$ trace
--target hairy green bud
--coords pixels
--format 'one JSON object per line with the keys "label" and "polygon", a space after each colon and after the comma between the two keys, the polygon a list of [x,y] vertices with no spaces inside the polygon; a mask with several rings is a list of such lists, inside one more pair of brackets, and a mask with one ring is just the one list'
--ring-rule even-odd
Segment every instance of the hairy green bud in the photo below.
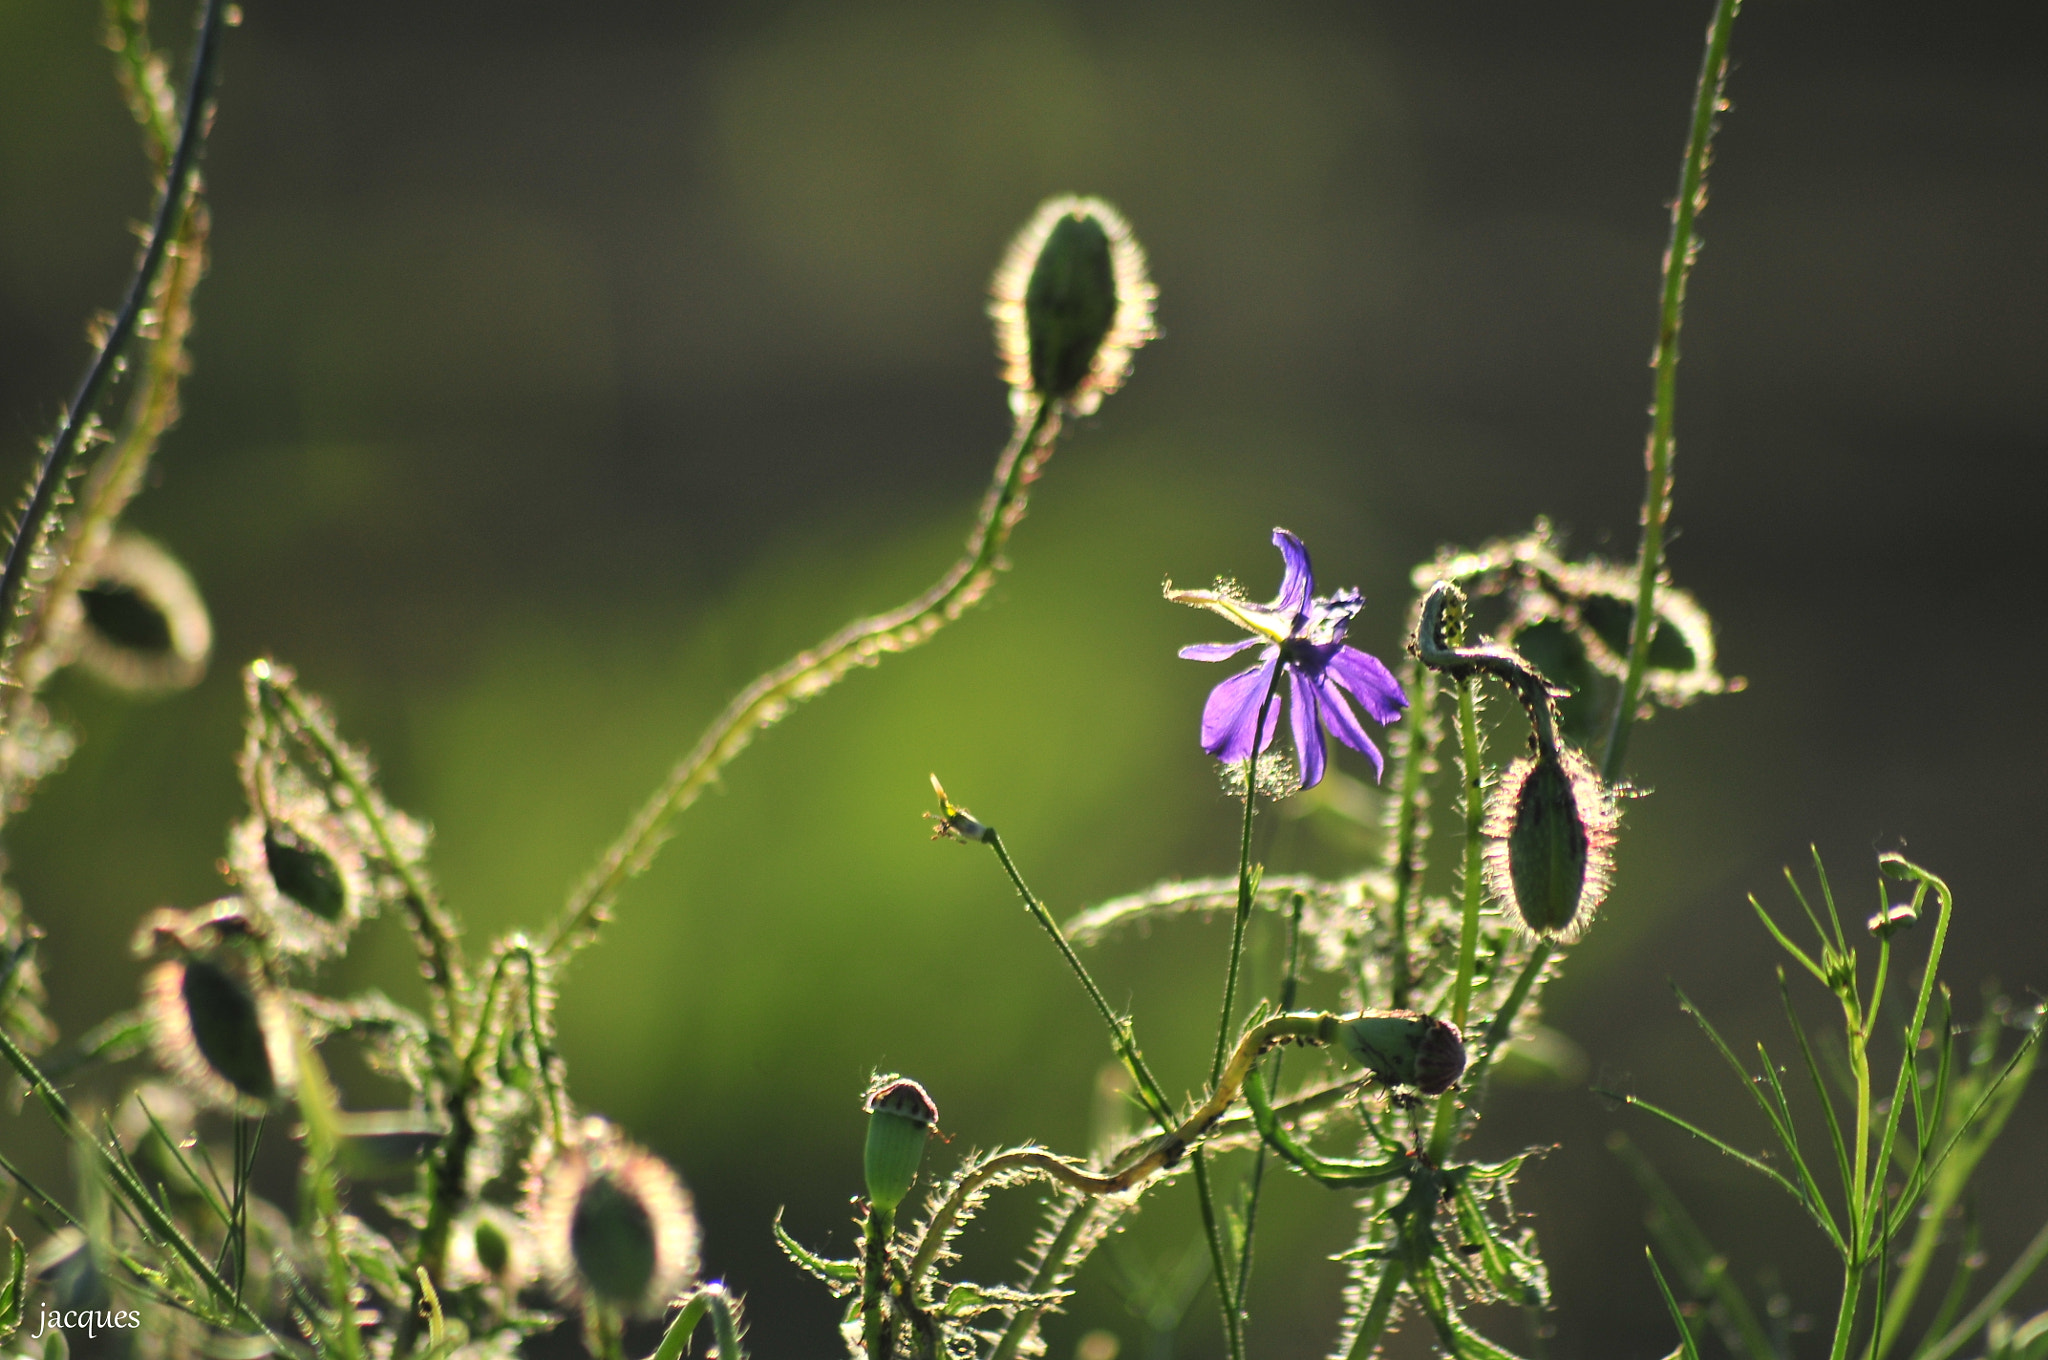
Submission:
{"label": "hairy green bud", "polygon": [[1058,401],[1077,413],[1088,414],[1127,377],[1132,353],[1153,335],[1152,304],[1157,292],[1146,276],[1144,256],[1120,213],[1097,198],[1060,197],[1045,202],[1015,240],[992,285],[992,311],[1014,408],[1021,414],[1038,401]]}
{"label": "hairy green bud", "polygon": [[557,1291],[570,1301],[600,1303],[631,1316],[652,1311],[669,1301],[697,1269],[698,1230],[687,1192],[664,1162],[623,1140],[601,1119],[587,1119],[547,1173],[536,1208],[537,1231]]}
{"label": "hairy green bud", "polygon": [[1486,850],[1487,881],[1495,896],[1514,910],[1529,931],[1547,937],[1576,938],[1610,887],[1616,818],[1612,800],[1586,758],[1561,743],[1513,762],[1495,789],[1484,832],[1490,842]]}
{"label": "hairy green bud", "polygon": [[870,1202],[882,1212],[893,1212],[913,1187],[928,1137],[937,1120],[937,1109],[923,1087],[913,1080],[890,1077],[872,1087],[864,1102],[869,1118],[864,1157],[865,1178]]}
{"label": "hairy green bud", "polygon": [[200,1096],[215,1105],[258,1114],[294,1084],[295,1061],[284,1007],[274,992],[227,961],[194,957],[160,964],[151,974],[146,989],[153,1047],[164,1066]]}

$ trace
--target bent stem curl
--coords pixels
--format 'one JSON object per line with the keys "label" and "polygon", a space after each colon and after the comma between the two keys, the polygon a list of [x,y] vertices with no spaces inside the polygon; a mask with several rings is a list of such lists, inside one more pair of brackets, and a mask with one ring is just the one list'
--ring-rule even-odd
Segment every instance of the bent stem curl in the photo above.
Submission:
{"label": "bent stem curl", "polygon": [[1339,1018],[1329,1013],[1300,1012],[1271,1017],[1245,1033],[1206,1101],[1162,1136],[1148,1140],[1135,1160],[1108,1175],[1092,1172],[1076,1161],[1040,1148],[1020,1148],[997,1154],[963,1176],[928,1224],[908,1276],[919,1281],[936,1260],[952,1225],[975,1192],[996,1177],[1021,1172],[1036,1173],[1079,1192],[1094,1196],[1123,1193],[1178,1165],[1187,1152],[1211,1132],[1238,1097],[1259,1058],[1283,1042],[1325,1047],[1337,1040]]}

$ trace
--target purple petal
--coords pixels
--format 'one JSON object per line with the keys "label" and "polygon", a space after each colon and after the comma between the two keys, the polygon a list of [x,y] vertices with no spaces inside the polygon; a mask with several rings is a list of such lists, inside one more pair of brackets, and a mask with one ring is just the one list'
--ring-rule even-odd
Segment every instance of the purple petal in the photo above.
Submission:
{"label": "purple petal", "polygon": [[1374,766],[1376,783],[1383,771],[1383,756],[1359,723],[1341,689],[1326,679],[1320,686],[1322,705],[1321,714],[1323,725],[1341,742],[1366,756]]}
{"label": "purple petal", "polygon": [[1273,607],[1297,615],[1307,613],[1314,590],[1314,578],[1309,554],[1301,540],[1286,529],[1276,528],[1273,533],[1273,541],[1283,554],[1285,568],[1279,593]]}
{"label": "purple petal", "polygon": [[1241,651],[1263,641],[1258,637],[1250,637],[1234,643],[1195,644],[1180,649],[1178,654],[1181,658],[1206,662],[1213,662],[1227,659]]}
{"label": "purple petal", "polygon": [[[1204,707],[1200,742],[1204,750],[1227,764],[1241,761],[1251,754],[1259,709],[1271,685],[1276,660],[1271,660],[1225,680],[1213,689]],[[1268,707],[1267,720],[1257,749],[1269,747],[1277,729],[1279,703]]]}
{"label": "purple petal", "polygon": [[1288,673],[1291,690],[1291,721],[1302,789],[1310,788],[1320,782],[1324,774],[1326,759],[1325,744],[1319,721],[1318,686],[1316,682],[1290,667]]}
{"label": "purple petal", "polygon": [[1352,647],[1342,646],[1329,658],[1324,674],[1350,693],[1375,721],[1385,724],[1396,721],[1408,702],[1399,684],[1385,665],[1375,658]]}

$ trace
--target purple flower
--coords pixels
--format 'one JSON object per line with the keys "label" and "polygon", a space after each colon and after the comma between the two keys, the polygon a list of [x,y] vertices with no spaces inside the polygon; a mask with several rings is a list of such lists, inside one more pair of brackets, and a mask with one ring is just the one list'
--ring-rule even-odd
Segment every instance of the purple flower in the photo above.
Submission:
{"label": "purple flower", "polygon": [[[1283,696],[1289,711],[1303,789],[1319,783],[1326,767],[1322,728],[1372,761],[1376,780],[1384,767],[1381,753],[1364,731],[1350,705],[1353,699],[1380,725],[1395,721],[1408,702],[1395,678],[1381,661],[1343,643],[1348,626],[1363,605],[1363,595],[1354,588],[1316,599],[1310,557],[1300,538],[1277,527],[1272,536],[1286,563],[1278,597],[1267,605],[1252,604],[1228,586],[1210,592],[1166,590],[1167,598],[1217,611],[1255,636],[1236,643],[1199,644],[1180,649],[1182,658],[1218,662],[1263,642],[1259,664],[1216,685],[1204,708],[1201,737],[1202,748],[1227,765],[1268,749],[1277,733]],[[1286,685],[1280,686],[1276,671],[1285,673]]]}

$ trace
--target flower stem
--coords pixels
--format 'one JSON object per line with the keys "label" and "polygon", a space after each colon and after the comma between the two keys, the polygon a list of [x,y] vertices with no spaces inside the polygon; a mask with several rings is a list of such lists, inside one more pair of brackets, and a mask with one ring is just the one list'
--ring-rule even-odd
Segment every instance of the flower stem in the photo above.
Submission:
{"label": "flower stem", "polygon": [[[1241,827],[1237,902],[1210,1081],[1212,1089],[1221,1077],[1229,1048],[1245,937],[1255,895],[1257,873],[1252,861],[1252,836],[1256,814],[1258,757],[1264,745],[1268,717],[1287,669],[1284,658],[1277,661],[1253,726],[1252,748],[1244,762],[1244,812]],[[1243,1268],[1232,1269],[1228,1244],[1219,1230],[1204,1153],[1197,1149],[1194,1159],[1195,1173],[1230,1360],[1243,1360],[1243,1306],[1233,1282]],[[1242,1248],[1249,1251],[1249,1235]]]}
{"label": "flower stem", "polygon": [[863,1346],[868,1360],[889,1360],[893,1352],[893,1330],[888,1324],[886,1309],[888,1247],[894,1231],[894,1210],[871,1204],[866,1224],[861,1281],[861,1307]]}
{"label": "flower stem", "polygon": [[[1476,962],[1479,915],[1484,900],[1482,823],[1483,819],[1484,751],[1477,720],[1478,673],[1468,672],[1458,678],[1459,731],[1463,769],[1465,832],[1463,872],[1463,908],[1457,971],[1451,998],[1451,1021],[1462,1031],[1469,1020],[1471,985]],[[1462,1118],[1456,1089],[1444,1093],[1438,1100],[1430,1145],[1430,1157],[1440,1162],[1448,1153]]]}
{"label": "flower stem", "polygon": [[1613,715],[1602,767],[1603,776],[1611,783],[1619,777],[1642,692],[1657,621],[1656,592],[1664,566],[1664,546],[1671,499],[1674,414],[1679,339],[1687,279],[1700,247],[1693,225],[1706,200],[1705,175],[1727,76],[1729,38],[1740,0],[1717,0],[1700,77],[1666,254],[1656,349],[1652,427],[1646,452],[1647,469],[1638,570],[1638,583],[1627,670]]}
{"label": "flower stem", "polygon": [[1274,673],[1260,707],[1254,727],[1253,749],[1244,763],[1245,801],[1241,828],[1237,902],[1218,1033],[1210,1078],[1212,1085],[1221,1074],[1229,1047],[1245,935],[1255,896],[1256,876],[1251,856],[1257,792],[1256,765],[1269,713],[1286,670],[1284,664],[1275,664]]}
{"label": "flower stem", "polygon": [[542,943],[542,953],[551,963],[567,957],[593,938],[625,883],[647,867],[665,840],[669,824],[760,731],[780,720],[794,704],[828,689],[855,667],[876,664],[883,655],[913,649],[984,596],[998,569],[1001,551],[1025,510],[1029,487],[1049,454],[1059,431],[1059,403],[1041,401],[1018,426],[999,460],[965,553],[930,589],[896,609],[848,624],[816,647],[757,678],[728,704],[572,895]]}
{"label": "flower stem", "polygon": [[[1244,1303],[1247,1296],[1253,1256],[1253,1242],[1266,1162],[1266,1150],[1263,1140],[1254,1153],[1254,1163],[1247,1192],[1242,1244],[1239,1255],[1235,1293],[1240,1305],[1240,1317],[1248,1324]],[[1283,1013],[1293,1011],[1298,991],[1300,932],[1306,897],[1297,891],[1293,898],[1286,969],[1279,998],[1279,1007]],[[1284,1050],[1274,1054],[1271,1065],[1271,1085],[1277,1090],[1285,1056]]]}
{"label": "flower stem", "polygon": [[[149,238],[121,308],[95,354],[38,469],[29,500],[10,543],[0,581],[0,627],[12,635],[15,612],[27,575],[41,545],[46,523],[69,476],[71,462],[87,438],[102,391],[120,370],[121,354],[138,327],[172,243],[181,228],[194,185],[199,157],[210,123],[220,35],[229,6],[225,0],[206,0],[185,100],[179,141],[166,171]],[[0,673],[11,669],[12,644],[0,639]]]}
{"label": "flower stem", "polygon": [[1389,995],[1392,1008],[1406,1008],[1412,984],[1409,951],[1409,916],[1424,867],[1424,849],[1429,831],[1427,789],[1423,778],[1438,731],[1434,713],[1436,672],[1412,656],[1408,665],[1407,690],[1415,696],[1406,721],[1394,732],[1392,756],[1397,767],[1399,792],[1390,839],[1393,892],[1390,910],[1391,936],[1388,946],[1390,966]]}

